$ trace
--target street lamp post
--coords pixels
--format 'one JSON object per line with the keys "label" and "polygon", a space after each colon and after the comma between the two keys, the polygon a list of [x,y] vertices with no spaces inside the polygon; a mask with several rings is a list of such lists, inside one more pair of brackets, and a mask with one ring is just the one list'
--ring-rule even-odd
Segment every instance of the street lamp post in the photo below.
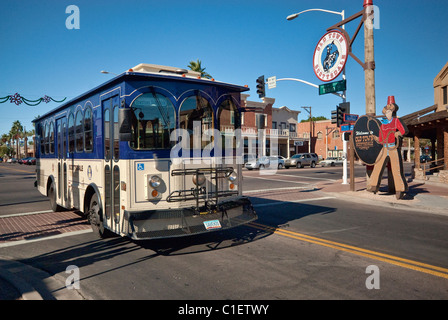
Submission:
{"label": "street lamp post", "polygon": [[[316,9],[310,9],[299,12],[288,16],[286,20],[290,21],[298,17],[300,14],[312,11],[319,11],[334,14],[340,15],[342,19],[342,22],[345,18],[345,11],[343,10],[340,12],[323,9],[319,9],[315,8]],[[344,155],[343,160],[343,178],[342,176],[343,181],[342,184],[348,184],[347,179],[347,141],[343,140],[342,138],[343,144],[343,151]],[[343,93],[342,97],[341,97],[344,103],[346,102],[346,90],[344,90]],[[344,66],[343,72],[343,76],[342,76],[344,80],[346,79],[345,68]],[[327,149],[326,152],[325,156],[327,157],[328,151]],[[345,29],[345,25],[343,25],[342,28]]]}
{"label": "street lamp post", "polygon": [[116,75],[117,77],[118,74],[111,72],[103,70],[100,72],[104,74],[109,74]]}

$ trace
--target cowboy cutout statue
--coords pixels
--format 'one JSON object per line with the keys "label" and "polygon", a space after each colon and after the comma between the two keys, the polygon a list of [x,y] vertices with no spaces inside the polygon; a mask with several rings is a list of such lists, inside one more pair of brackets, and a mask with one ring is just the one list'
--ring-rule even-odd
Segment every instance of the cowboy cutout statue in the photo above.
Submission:
{"label": "cowboy cutout statue", "polygon": [[379,189],[383,172],[388,162],[390,162],[390,167],[394,182],[396,197],[397,199],[401,199],[404,193],[408,191],[408,187],[404,176],[402,159],[400,149],[401,141],[401,137],[408,133],[408,130],[406,126],[396,115],[399,108],[395,103],[394,96],[388,96],[387,104],[382,111],[386,118],[381,119],[381,126],[379,132],[379,136],[374,136],[374,140],[383,146],[376,159],[373,171],[370,177],[367,187],[367,191],[376,193]]}

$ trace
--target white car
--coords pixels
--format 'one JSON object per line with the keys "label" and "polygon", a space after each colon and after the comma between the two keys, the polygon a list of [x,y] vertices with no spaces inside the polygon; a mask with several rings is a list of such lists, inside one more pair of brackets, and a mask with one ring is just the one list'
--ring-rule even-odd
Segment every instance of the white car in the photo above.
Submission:
{"label": "white car", "polygon": [[271,168],[275,166],[279,169],[283,168],[285,163],[285,158],[281,156],[264,156],[257,159],[252,160],[245,163],[245,166],[248,170],[257,169]]}
{"label": "white car", "polygon": [[343,165],[343,160],[342,158],[334,157],[330,157],[326,159],[319,162],[320,165],[324,167],[327,166],[334,166]]}

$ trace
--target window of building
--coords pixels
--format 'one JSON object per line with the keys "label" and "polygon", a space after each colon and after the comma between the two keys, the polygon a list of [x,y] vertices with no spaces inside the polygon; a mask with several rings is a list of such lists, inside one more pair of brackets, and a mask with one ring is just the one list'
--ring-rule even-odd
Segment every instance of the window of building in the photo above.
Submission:
{"label": "window of building", "polygon": [[264,129],[266,126],[266,114],[261,114],[257,113],[256,116],[256,125],[257,129]]}
{"label": "window of building", "polygon": [[340,136],[339,130],[335,130],[333,133],[333,138],[339,138]]}
{"label": "window of building", "polygon": [[292,122],[289,126],[290,133],[291,132],[296,132],[296,124],[292,124]]}
{"label": "window of building", "polygon": [[92,115],[92,111],[90,107],[86,109],[84,113],[84,140],[85,152],[89,152],[93,151],[93,128]]}
{"label": "window of building", "polygon": [[280,128],[278,129],[284,130],[288,127],[287,126],[286,122],[281,122],[280,124]]}
{"label": "window of building", "polygon": [[272,127],[273,129],[277,129],[277,122],[275,121],[272,122]]}
{"label": "window of building", "polygon": [[317,134],[317,138],[318,140],[322,140],[323,138],[323,133],[319,131]]}

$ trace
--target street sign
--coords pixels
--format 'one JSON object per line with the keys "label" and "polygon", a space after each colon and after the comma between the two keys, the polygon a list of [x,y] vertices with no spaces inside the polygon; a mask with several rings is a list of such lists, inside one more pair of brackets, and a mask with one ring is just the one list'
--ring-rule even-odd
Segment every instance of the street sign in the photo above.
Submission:
{"label": "street sign", "polygon": [[294,146],[303,146],[303,141],[294,141]]}
{"label": "street sign", "polygon": [[354,125],[350,124],[343,124],[342,126],[341,124],[340,130],[341,132],[352,131],[353,131]]}
{"label": "street sign", "polygon": [[319,85],[319,95],[322,95],[330,93],[334,93],[340,91],[345,91],[346,89],[346,80],[342,80],[334,82]]}
{"label": "street sign", "polygon": [[268,85],[268,89],[271,89],[276,88],[276,76],[272,76],[274,77],[270,77],[267,79]]}
{"label": "street sign", "polygon": [[316,46],[313,57],[313,68],[316,75],[321,81],[327,82],[335,80],[339,74],[343,71],[347,60],[348,52],[348,44],[347,40],[343,34],[335,29],[328,32],[321,38]]}
{"label": "street sign", "polygon": [[344,122],[356,122],[358,120],[359,116],[359,115],[354,114],[350,114],[344,113]]}

